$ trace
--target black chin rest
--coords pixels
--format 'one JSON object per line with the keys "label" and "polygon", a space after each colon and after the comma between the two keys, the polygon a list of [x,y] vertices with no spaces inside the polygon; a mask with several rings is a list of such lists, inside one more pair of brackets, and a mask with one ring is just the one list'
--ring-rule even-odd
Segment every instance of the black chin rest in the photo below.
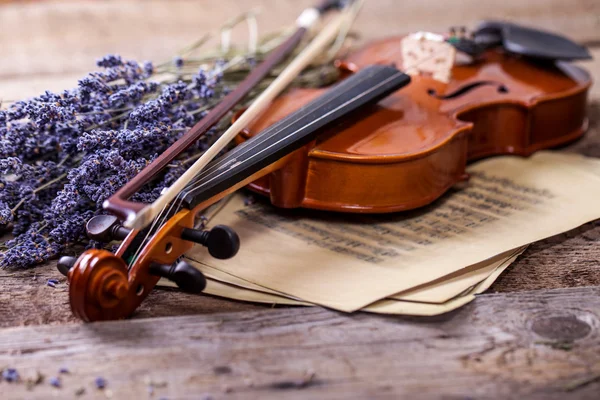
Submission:
{"label": "black chin rest", "polygon": [[588,59],[592,58],[587,49],[565,37],[552,33],[536,29],[525,27],[511,23],[498,21],[485,21],[478,26],[474,33],[474,38],[475,42],[490,42],[497,41],[501,42],[501,46],[510,52],[532,58],[543,60],[557,60],[570,61]]}

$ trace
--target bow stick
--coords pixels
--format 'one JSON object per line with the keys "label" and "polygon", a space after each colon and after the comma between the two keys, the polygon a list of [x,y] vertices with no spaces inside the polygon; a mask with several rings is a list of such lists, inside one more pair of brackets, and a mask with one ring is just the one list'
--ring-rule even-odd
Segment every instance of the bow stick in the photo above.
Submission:
{"label": "bow stick", "polygon": [[[203,118],[184,135],[112,196],[103,203],[103,208],[124,220],[126,226],[139,227],[147,225],[156,213],[151,212],[158,207],[152,207],[149,211],[146,204],[127,200],[145,185],[176,157],[184,151],[229,113],[239,102],[265,78],[267,74],[296,48],[310,28],[329,10],[340,8],[342,5],[340,0],[323,0],[319,5],[304,10],[296,21],[297,29],[285,42],[280,45],[238,85],[236,89],[230,93]],[[161,204],[165,204],[174,197],[173,190],[169,189],[166,196],[159,197]],[[191,167],[198,171],[197,165],[201,165],[200,168],[209,161],[204,156]],[[210,151],[211,159],[220,150]],[[141,211],[145,211],[143,221],[140,217]],[[231,138],[240,131],[228,134]],[[181,178],[174,184],[180,183],[177,187],[181,186]],[[195,174],[184,174],[184,176],[189,177]],[[220,144],[224,141],[216,141]],[[229,132],[233,132],[230,128]]]}
{"label": "bow stick", "polygon": [[[331,21],[327,25],[307,46],[255,100],[251,105],[230,127],[184,174],[159,196],[153,203],[133,212],[127,213],[124,224],[127,228],[141,229],[149,225],[165,206],[169,204],[202,169],[240,132],[255,118],[268,107],[268,106],[298,75],[304,69],[318,56],[323,52],[327,45],[335,39],[349,16],[341,12]],[[298,20],[298,26],[304,26],[317,17],[316,12],[305,11]]]}

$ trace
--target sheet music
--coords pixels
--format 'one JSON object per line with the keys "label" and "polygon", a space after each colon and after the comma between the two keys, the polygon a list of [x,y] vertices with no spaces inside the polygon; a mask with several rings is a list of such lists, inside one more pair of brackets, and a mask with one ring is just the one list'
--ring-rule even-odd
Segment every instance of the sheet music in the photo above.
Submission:
{"label": "sheet music", "polygon": [[225,273],[279,293],[344,311],[354,311],[380,300],[428,283],[537,240],[563,232],[600,217],[600,208],[595,204],[600,194],[600,160],[576,155],[544,151],[529,158],[510,156],[491,158],[472,165],[467,169],[473,178],[463,190],[454,190],[432,205],[414,212],[371,216],[328,213],[305,210],[279,210],[263,202],[245,207],[240,196],[234,197],[215,217],[213,222],[229,225],[239,233],[242,245],[237,257],[230,260],[213,260],[202,247],[193,249],[189,256]]}

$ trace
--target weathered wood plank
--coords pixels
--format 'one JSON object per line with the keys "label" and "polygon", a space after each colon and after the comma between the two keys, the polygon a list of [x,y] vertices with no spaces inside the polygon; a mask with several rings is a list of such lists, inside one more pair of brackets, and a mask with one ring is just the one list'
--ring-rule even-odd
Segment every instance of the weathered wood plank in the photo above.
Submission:
{"label": "weathered wood plank", "polygon": [[[78,1],[16,2],[0,7],[0,78],[28,75],[59,74],[89,70],[95,58],[113,52],[137,59],[163,60],[172,57],[177,49],[190,43],[206,32],[216,28],[229,18],[249,9],[259,8],[263,11],[259,17],[260,32],[269,32],[293,22],[301,9],[314,3],[314,0],[281,1],[271,0],[221,0],[217,3],[210,0],[191,1],[181,0],[163,1],[165,0],[96,2]],[[366,1],[355,28],[362,34],[364,39],[419,30],[438,30],[457,25],[471,26],[486,18],[507,19],[561,32],[579,41],[596,42],[600,39],[600,2],[593,0],[564,1],[560,0],[503,0],[457,0],[450,2],[443,0],[407,0],[400,2],[393,0]],[[235,37],[243,40],[246,27],[240,27]]]}
{"label": "weathered wood plank", "polygon": [[[68,298],[68,289],[65,278],[56,270],[56,261],[27,271],[14,271],[0,270],[0,328],[25,325],[61,324],[79,321],[71,314]],[[136,312],[135,318],[144,318],[177,315],[191,315],[261,309],[269,308],[269,306],[230,301],[210,296],[197,296],[180,292],[174,289],[155,290]],[[57,279],[61,282],[54,288],[46,285],[47,279]]]}
{"label": "weathered wood plank", "polygon": [[0,383],[0,392],[5,399],[48,398],[51,394],[70,398],[81,386],[87,389],[86,398],[105,398],[93,386],[94,377],[104,376],[114,398],[146,398],[148,380],[167,384],[155,389],[155,397],[182,398],[203,398],[203,394],[219,398],[401,398],[493,398],[596,399],[600,389],[600,287],[582,288],[481,296],[472,304],[457,312],[435,319],[386,318],[360,314],[348,316],[318,308],[301,308],[76,325],[0,329],[0,365],[15,367],[25,376],[37,370],[47,376],[54,376],[62,365],[72,372],[62,377],[63,388],[55,389],[44,383],[28,391],[23,384]]}

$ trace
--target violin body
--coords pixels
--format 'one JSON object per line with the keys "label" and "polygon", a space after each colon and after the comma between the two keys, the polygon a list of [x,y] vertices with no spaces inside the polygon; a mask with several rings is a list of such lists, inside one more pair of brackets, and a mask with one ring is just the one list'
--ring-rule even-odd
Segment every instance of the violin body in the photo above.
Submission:
{"label": "violin body", "polygon": [[[476,60],[453,66],[451,82],[444,83],[427,76],[413,76],[411,84],[387,97],[375,106],[357,113],[339,125],[320,133],[318,139],[294,153],[283,167],[248,185],[251,190],[269,197],[274,206],[289,208],[302,207],[334,211],[362,213],[383,213],[407,210],[426,205],[437,199],[456,183],[469,178],[465,170],[467,162],[489,156],[504,154],[527,156],[538,150],[562,145],[581,137],[587,126],[586,112],[587,92],[592,83],[589,74],[581,68],[562,62],[550,63],[532,62],[495,48],[486,52]],[[317,97],[323,89],[294,89],[274,102],[267,113],[260,117],[236,139],[241,143]],[[401,37],[393,37],[371,43],[338,64],[348,74],[371,64],[402,64],[400,49]]]}

